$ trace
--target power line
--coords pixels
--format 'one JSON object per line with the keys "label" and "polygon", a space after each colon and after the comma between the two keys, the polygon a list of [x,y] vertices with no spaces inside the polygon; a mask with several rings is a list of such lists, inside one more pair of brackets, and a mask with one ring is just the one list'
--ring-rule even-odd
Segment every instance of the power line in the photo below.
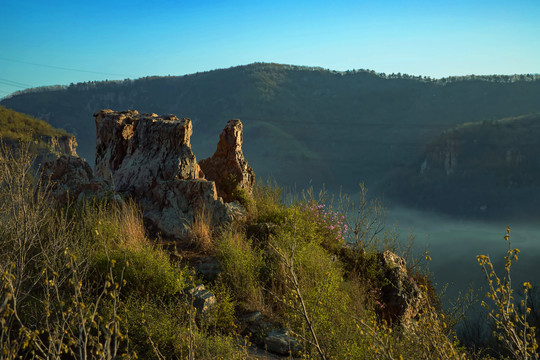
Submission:
{"label": "power line", "polygon": [[119,76],[128,77],[130,76],[125,74],[111,73],[101,72],[78,69],[59,66],[29,62],[21,60],[13,59],[2,57],[0,57],[0,60],[16,63],[43,67],[61,70],[78,72],[95,74],[106,75]]}
{"label": "power line", "polygon": [[33,85],[30,85],[6,79],[0,78],[0,84],[6,85],[8,86],[20,88],[26,87],[30,87]]}

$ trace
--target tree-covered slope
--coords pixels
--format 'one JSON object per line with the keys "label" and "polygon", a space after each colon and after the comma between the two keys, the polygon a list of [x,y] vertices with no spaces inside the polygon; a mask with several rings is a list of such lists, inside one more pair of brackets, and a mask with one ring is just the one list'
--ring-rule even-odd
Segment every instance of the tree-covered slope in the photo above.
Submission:
{"label": "tree-covered slope", "polygon": [[178,77],[153,77],[115,82],[87,83],[27,91],[3,100],[2,105],[40,117],[77,135],[80,155],[93,162],[95,147],[95,129],[92,114],[103,107],[118,110],[130,109],[161,114],[169,113],[191,118],[194,124],[193,149],[199,160],[213,154],[219,132],[230,118],[240,118],[244,124],[244,153],[259,177],[272,177],[284,185],[305,184],[312,180],[315,187],[325,183],[331,190],[342,186],[349,192],[356,191],[358,182],[365,181],[370,188],[384,196],[384,189],[395,187],[396,174],[416,163],[426,144],[437,134],[460,123],[489,120],[540,111],[540,83],[537,76],[516,76],[466,77],[435,80],[404,75],[383,75],[370,71],[337,72],[321,69],[272,64],[254,64]]}

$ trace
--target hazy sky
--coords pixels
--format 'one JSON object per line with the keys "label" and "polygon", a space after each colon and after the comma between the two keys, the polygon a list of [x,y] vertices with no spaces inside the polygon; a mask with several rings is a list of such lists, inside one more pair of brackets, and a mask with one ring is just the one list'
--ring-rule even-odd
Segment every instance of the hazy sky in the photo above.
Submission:
{"label": "hazy sky", "polygon": [[94,80],[136,78],[149,75],[179,75],[257,62],[271,62],[322,67],[335,70],[366,69],[389,73],[395,72],[442,77],[450,75],[540,73],[540,0],[522,0],[382,1],[291,1],[207,1],[203,0],[185,1],[146,0],[114,1],[0,0],[0,97],[27,87]]}

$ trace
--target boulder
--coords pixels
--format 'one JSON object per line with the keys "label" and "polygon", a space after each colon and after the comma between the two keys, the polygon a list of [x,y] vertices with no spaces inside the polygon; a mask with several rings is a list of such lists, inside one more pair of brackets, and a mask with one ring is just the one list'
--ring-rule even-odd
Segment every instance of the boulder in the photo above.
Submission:
{"label": "boulder", "polygon": [[211,308],[217,304],[217,300],[214,294],[210,291],[206,290],[204,285],[200,284],[187,290],[187,294],[193,305],[197,309],[197,314],[198,318],[206,316]]}
{"label": "boulder", "polygon": [[66,205],[71,199],[80,199],[85,196],[104,196],[111,189],[110,184],[102,179],[94,177],[92,170],[88,163],[84,160],[76,156],[66,155],[62,155],[54,160],[48,161],[43,164],[41,176],[44,181],[50,184],[52,198],[61,205]]}
{"label": "boulder", "polygon": [[230,202],[236,200],[235,191],[242,190],[249,194],[251,194],[255,179],[254,172],[252,168],[248,165],[247,161],[244,157],[242,149],[243,137],[243,126],[240,120],[234,119],[229,121],[220,136],[216,151],[212,157],[200,161],[199,165],[206,179],[214,181],[219,195],[226,202]]}
{"label": "boulder", "polygon": [[272,331],[264,338],[264,343],[267,351],[276,354],[285,356],[290,355],[295,356],[301,351],[301,346],[297,339],[296,339],[290,335],[288,330],[284,329]]}
{"label": "boulder", "polygon": [[413,279],[408,274],[405,260],[401,257],[389,251],[385,251],[378,254],[378,259],[383,277],[382,282],[384,284],[381,289],[381,300],[383,305],[380,311],[380,316],[389,323],[398,323],[415,318],[420,309],[422,298],[421,291]]}

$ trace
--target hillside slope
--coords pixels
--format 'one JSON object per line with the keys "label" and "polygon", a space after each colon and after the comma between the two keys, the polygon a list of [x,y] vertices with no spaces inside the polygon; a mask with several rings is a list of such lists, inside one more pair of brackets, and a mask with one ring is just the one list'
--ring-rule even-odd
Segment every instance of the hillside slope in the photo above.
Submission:
{"label": "hillside slope", "polygon": [[0,106],[0,138],[2,145],[10,149],[18,148],[21,141],[30,145],[29,149],[36,155],[34,165],[38,165],[61,154],[76,155],[77,142],[74,136],[61,129],[57,129],[46,122],[26,114],[22,113]]}
{"label": "hillside slope", "polygon": [[244,153],[259,177],[272,177],[285,186],[312,184],[318,186],[324,183],[332,190],[342,186],[346,192],[356,191],[358,182],[365,181],[368,187],[381,195],[385,195],[383,189],[395,186],[396,175],[417,162],[426,144],[437,134],[460,123],[495,119],[540,111],[540,82],[537,77],[525,76],[470,77],[435,80],[406,76],[386,76],[367,71],[336,72],[322,69],[272,64],[253,64],[178,77],[153,77],[115,82],[87,83],[27,91],[1,101],[2,105],[37,116],[76,134],[80,145],[79,153],[93,163],[95,147],[95,128],[91,114],[104,107],[116,110],[130,109],[161,114],[173,113],[178,116],[192,118],[194,126],[193,148],[200,158],[208,157],[215,151],[215,139],[227,120],[240,117],[245,127]]}
{"label": "hillside slope", "polygon": [[4,140],[10,141],[15,140],[30,140],[34,138],[43,136],[50,137],[58,137],[68,135],[65,130],[55,128],[45,121],[37,119],[32,116],[15,111],[0,105],[0,137]]}
{"label": "hillside slope", "polygon": [[442,133],[427,145],[423,154],[415,164],[400,172],[400,184],[394,188],[395,195],[407,204],[429,209],[444,210],[452,215],[498,218],[510,214],[523,220],[537,219],[540,214],[537,204],[540,200],[540,133],[540,113],[514,117],[459,125]]}

